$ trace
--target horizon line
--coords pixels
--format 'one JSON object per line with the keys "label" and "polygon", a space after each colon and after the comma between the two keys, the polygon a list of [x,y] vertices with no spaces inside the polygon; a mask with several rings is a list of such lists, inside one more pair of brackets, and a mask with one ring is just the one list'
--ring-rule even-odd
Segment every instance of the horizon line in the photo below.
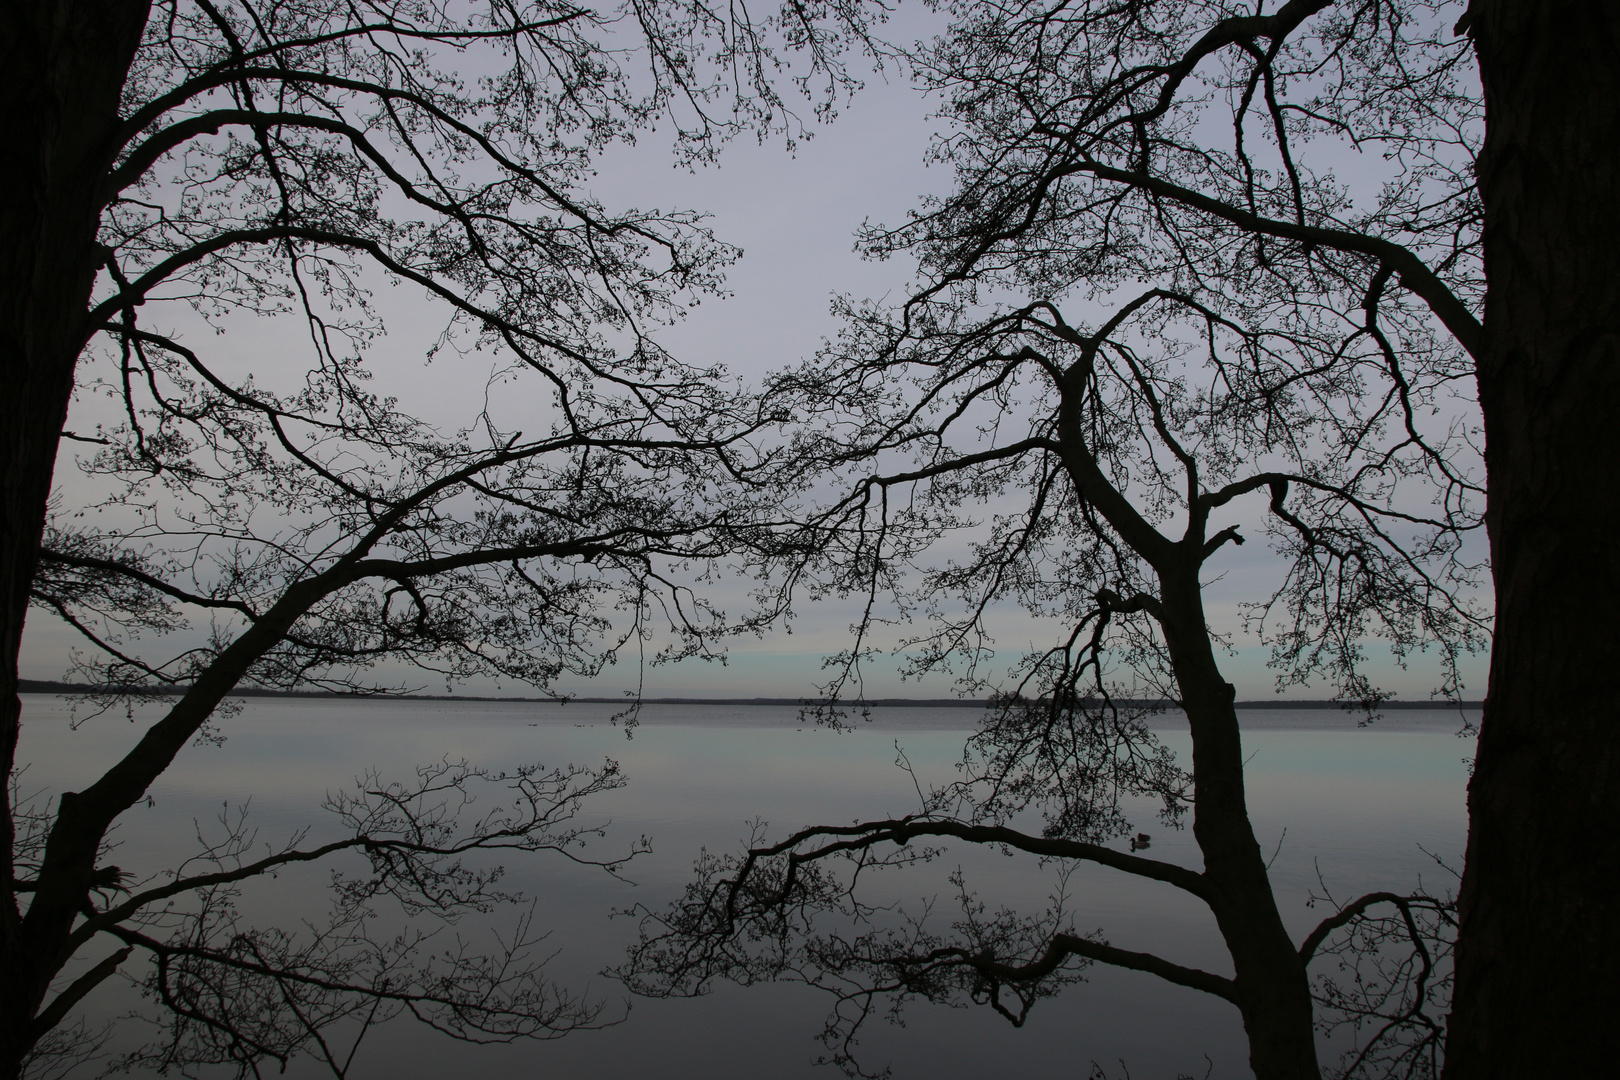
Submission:
{"label": "horizon line", "polygon": [[[533,697],[502,695],[340,692],[332,690],[285,690],[257,687],[240,687],[229,692],[228,697],[349,698],[430,701],[503,702],[566,705],[570,703],[637,705],[729,705],[814,707],[818,706],[891,708],[908,707],[991,708],[992,699],[892,697],[833,701],[803,697],[740,697],[696,696],[619,697],[567,695]],[[139,696],[163,696],[188,690],[188,684],[176,684],[171,688],[129,687],[68,683],[52,680],[18,679],[18,692],[86,696],[99,693],[121,692]],[[1345,711],[1361,711],[1359,703],[1338,699],[1303,699],[1273,698],[1233,702],[1235,709],[1335,708]],[[1482,709],[1483,701],[1432,699],[1406,700],[1391,698],[1378,702],[1377,709]],[[1172,699],[1117,698],[1112,700],[1120,706],[1179,709],[1181,703]],[[1099,698],[1084,698],[1086,704],[1099,702]]]}

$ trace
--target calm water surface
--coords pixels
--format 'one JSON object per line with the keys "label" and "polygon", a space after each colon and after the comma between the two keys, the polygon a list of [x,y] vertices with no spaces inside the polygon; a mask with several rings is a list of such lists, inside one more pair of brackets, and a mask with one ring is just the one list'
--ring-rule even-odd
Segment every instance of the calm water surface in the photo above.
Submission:
{"label": "calm water surface", "polygon": [[[615,854],[645,833],[655,851],[634,861],[624,882],[541,855],[509,864],[509,880],[537,898],[539,920],[553,929],[556,979],[625,1011],[625,991],[600,971],[621,959],[635,925],[608,913],[638,903],[657,908],[678,896],[699,850],[734,851],[760,818],[778,835],[799,826],[905,814],[917,808],[912,779],[894,764],[899,743],[923,784],[949,781],[974,709],[885,708],[849,735],[799,725],[794,708],[649,704],[632,739],[611,722],[609,705],[256,699],[223,725],[224,746],[191,746],[119,829],[116,863],[139,874],[154,872],[188,857],[223,809],[247,803],[262,841],[274,843],[301,828],[327,829],[318,805],[368,767],[403,780],[421,763],[450,757],[489,767],[620,761],[630,784],[587,803],[585,818],[612,824],[590,853]],[[1298,939],[1324,915],[1305,901],[1324,884],[1341,900],[1372,890],[1449,889],[1456,883],[1424,851],[1460,866],[1466,827],[1465,789],[1471,742],[1458,739],[1459,716],[1442,710],[1394,712],[1370,728],[1332,710],[1257,710],[1243,714],[1251,815],[1263,848],[1278,851],[1271,871],[1284,918]],[[1140,975],[1093,968],[1087,982],[1037,1006],[1021,1031],[986,1010],[914,1005],[901,1029],[876,1022],[862,1036],[865,1064],[892,1066],[895,1078],[1085,1077],[1094,1061],[1139,1080],[1187,1073],[1221,1079],[1250,1076],[1238,1012],[1223,1002]],[[838,1076],[812,1064],[827,999],[800,986],[722,990],[696,1001],[631,1001],[623,1024],[546,1043],[472,1049],[401,1023],[369,1038],[351,1077],[513,1076],[721,1078]],[[1068,883],[1078,929],[1102,928],[1113,943],[1229,974],[1212,918],[1172,888],[1098,868],[1082,868]],[[23,790],[47,795],[84,786],[134,742],[144,726],[109,714],[72,729],[67,703],[47,695],[24,695]],[[952,902],[941,875],[959,865],[987,902],[1039,910],[1055,884],[1051,873],[1026,860],[963,847],[915,878],[894,878],[899,896]],[[311,868],[248,889],[241,907],[259,925],[290,924],[321,911],[326,870]],[[1163,829],[1144,805],[1134,821],[1153,836],[1154,856],[1199,867],[1190,832]],[[134,996],[113,988],[92,1002],[91,1012],[108,1017],[130,1007]],[[1166,717],[1160,735],[1179,752],[1188,749],[1175,717]]]}

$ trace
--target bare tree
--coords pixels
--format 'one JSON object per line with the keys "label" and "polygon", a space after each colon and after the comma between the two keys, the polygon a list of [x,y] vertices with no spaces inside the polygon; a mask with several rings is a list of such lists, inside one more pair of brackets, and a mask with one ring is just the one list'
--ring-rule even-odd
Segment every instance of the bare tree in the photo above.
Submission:
{"label": "bare tree", "polygon": [[[1474,485],[1453,444],[1460,434],[1448,417],[1427,433],[1413,419],[1447,397],[1457,374],[1445,367],[1393,380],[1378,328],[1246,328],[1193,295],[1150,289],[1092,327],[1069,323],[1052,297],[970,318],[970,300],[940,290],[923,292],[892,321],[867,308],[837,351],[777,385],[822,419],[826,436],[798,444],[818,473],[910,453],[913,463],[860,480],[848,497],[815,515],[793,541],[810,552],[795,572],[820,587],[869,597],[841,678],[852,676],[878,613],[876,599],[978,500],[1000,511],[969,558],[929,571],[920,589],[933,629],[904,643],[918,669],[960,664],[967,687],[983,688],[993,667],[988,614],[1008,599],[1071,627],[1050,649],[1027,657],[969,749],[964,780],[930,794],[913,818],[806,829],[781,842],[756,844],[741,860],[708,862],[682,905],[650,920],[626,974],[641,992],[699,993],[711,978],[809,977],[863,1003],[829,1029],[844,1041],[878,992],[983,999],[1019,1023],[1032,1002],[1072,975],[1072,959],[1129,966],[1230,1000],[1242,1011],[1257,1077],[1318,1076],[1309,965],[1330,931],[1355,923],[1376,903],[1443,913],[1443,899],[1378,895],[1344,904],[1301,944],[1285,931],[1246,809],[1240,726],[1203,605],[1202,586],[1226,545],[1244,543],[1241,502],[1253,500],[1287,569],[1273,595],[1258,598],[1250,617],[1271,636],[1284,682],[1327,675],[1350,701],[1372,711],[1381,695],[1360,670],[1367,638],[1384,638],[1399,652],[1438,648],[1454,689],[1457,657],[1480,644],[1486,625],[1465,598],[1475,568],[1459,558]],[[929,856],[917,848],[937,837],[1002,846],[1038,857],[1097,864],[1180,888],[1211,908],[1236,970],[1231,979],[1076,935],[1061,910],[1036,918],[985,915],[966,890],[956,938],[919,925],[846,939],[815,928],[829,910],[865,920],[873,911],[854,897],[855,882]],[[1199,871],[1110,846],[1133,830],[1120,801],[1152,796],[1172,826],[1188,811],[1205,866]],[[1194,752],[1187,772],[1145,727],[1140,699],[1174,701],[1186,715]],[[1436,1050],[1432,994],[1446,983],[1438,976],[1417,989],[1411,1019],[1426,1050]],[[851,859],[848,876],[809,869],[832,856]],[[1406,508],[1422,494],[1437,501],[1430,514]],[[1032,833],[1014,822],[1034,812],[1044,824]]]}
{"label": "bare tree", "polygon": [[[956,191],[895,228],[866,232],[868,253],[916,257],[923,280],[901,306],[845,304],[849,331],[811,364],[777,379],[772,393],[818,430],[795,443],[799,475],[850,475],[845,498],[795,515],[807,522],[787,540],[788,583],[868,598],[831,698],[846,696],[888,594],[930,617],[930,630],[901,644],[919,669],[954,666],[970,690],[990,683],[992,611],[1006,600],[1067,626],[1050,648],[1025,658],[968,753],[963,781],[928,795],[915,817],[803,831],[705,865],[683,904],[649,918],[625,975],[644,993],[699,993],[713,978],[797,977],[835,989],[850,1006],[828,1028],[841,1041],[883,994],[983,1000],[1014,1020],[1088,961],[1134,968],[1232,1001],[1242,1013],[1257,1077],[1319,1077],[1314,1024],[1360,1015],[1364,1041],[1347,1068],[1433,1076],[1439,1066],[1447,899],[1377,894],[1343,903],[1299,943],[1285,931],[1247,812],[1240,727],[1202,591],[1229,547],[1262,530],[1280,557],[1278,584],[1248,609],[1284,685],[1324,677],[1348,703],[1374,712],[1383,694],[1363,671],[1368,641],[1386,641],[1398,657],[1434,649],[1445,671],[1439,693],[1458,694],[1458,657],[1483,646],[1490,624],[1474,597],[1484,560],[1467,543],[1484,528],[1474,385],[1482,283],[1473,159],[1482,133],[1469,44],[1424,5],[1313,3],[1242,17],[1219,5],[963,5],[952,30],[910,60],[951,121],[934,152],[957,171]],[[935,837],[998,845],[1038,857],[1101,865],[1181,889],[1210,908],[1232,962],[1231,978],[1076,934],[1061,908],[1036,917],[985,912],[963,884],[963,914],[948,930],[906,921],[853,936],[823,927],[829,914],[876,919],[854,890],[877,871],[927,858]],[[1313,1002],[1311,965],[1331,936],[1336,956],[1356,940],[1404,949],[1369,956],[1402,972],[1389,999],[1351,1001],[1326,983]],[[1172,823],[1189,810],[1203,868],[1184,867],[1116,846],[1133,828],[1120,807],[1125,796],[1153,796]],[[1193,757],[1184,773],[1124,701],[1171,700],[1186,715]],[[1387,163],[1387,173],[1355,191],[1305,152],[1342,139]],[[973,524],[974,506],[989,519],[968,556],[907,578],[942,537]]]}
{"label": "bare tree", "polygon": [[[100,1061],[112,1072],[140,1068],[193,1074],[198,1067],[227,1066],[236,1076],[258,1076],[265,1065],[309,1056],[340,1078],[348,1073],[370,1029],[404,1014],[459,1040],[477,1043],[549,1038],[617,1022],[600,1001],[578,997],[545,977],[552,951],[525,895],[502,886],[502,857],[546,851],[614,873],[646,843],[629,844],[619,856],[597,860],[581,850],[603,830],[574,821],[584,799],[624,783],[612,761],[598,769],[525,767],[499,774],[448,760],[422,767],[409,782],[390,782],[371,772],[327,802],[342,835],[322,843],[309,843],[307,830],[279,844],[263,842],[241,807],[198,830],[198,851],[178,867],[144,876],[102,865],[66,947],[81,952],[99,939],[119,946],[92,964],[84,960],[35,1020],[40,1034],[23,1059],[24,1076],[64,1076],[76,1065]],[[236,899],[251,880],[317,861],[333,864],[333,903],[325,919],[300,928],[256,926],[239,912]],[[131,1046],[136,1015],[99,1029],[73,1016],[84,998],[120,969],[143,980],[145,992],[163,1011],[143,1018],[157,1029],[155,1039]],[[15,868],[19,890],[37,889],[54,815],[16,799],[21,825]],[[515,913],[485,948],[457,925],[499,909]]]}
{"label": "bare tree", "polygon": [[[1496,598],[1490,682],[1470,796],[1470,843],[1462,885],[1456,1004],[1447,1026],[1448,1073],[1467,1077],[1600,1072],[1608,1063],[1605,1004],[1619,945],[1610,911],[1616,857],[1602,814],[1620,784],[1608,678],[1620,638],[1612,561],[1602,542],[1620,516],[1619,489],[1602,463],[1615,459],[1615,427],[1609,420],[1617,326],[1615,147],[1620,144],[1620,94],[1610,53],[1620,29],[1613,3],[1482,0],[1453,3],[1293,0],[1276,5],[1065,2],[949,5],[957,25],[914,60],[959,126],[939,142],[939,156],[960,166],[959,193],[871,243],[878,253],[917,246],[934,289],[1023,295],[1054,336],[1064,323],[1039,304],[1088,290],[1111,295],[1140,280],[1201,303],[1248,334],[1305,331],[1384,353],[1386,372],[1372,382],[1404,409],[1424,381],[1476,379],[1490,494],[1486,521]],[[1272,521],[1306,542],[1316,526],[1280,497]],[[1309,630],[1279,637],[1284,661],[1310,660]],[[1179,496],[1183,527],[1196,522],[1199,493]],[[1012,375],[982,393],[993,414]],[[860,368],[845,388],[863,394],[875,388]],[[1167,442],[1161,459],[1176,468],[1180,456]],[[1464,470],[1458,491],[1480,483]],[[1390,417],[1397,429],[1422,413]]]}
{"label": "bare tree", "polygon": [[[864,28],[842,5],[792,4],[765,21],[700,3],[508,4],[40,0],[6,7],[0,53],[8,131],[1,203],[0,334],[8,387],[1,406],[0,576],[4,590],[0,721],[8,775],[18,768],[17,660],[27,604],[83,635],[82,674],[115,688],[167,693],[169,705],[118,764],[48,809],[8,800],[3,830],[13,869],[0,884],[0,1075],[83,1051],[66,1033],[76,1005],[137,953],[154,959],[153,990],[175,1019],[155,1064],[232,1061],[244,1072],[303,1051],[347,1068],[320,1034],[329,1022],[405,1009],[458,1037],[543,1035],[593,1020],[591,1008],[544,987],[517,937],[507,955],[408,973],[415,946],[368,941],[356,906],[373,893],[450,916],[491,898],[464,852],[571,848],[586,834],[568,822],[580,799],[617,781],[613,770],[488,777],[460,766],[399,789],[379,781],[337,809],[352,835],[322,848],[286,847],[254,862],[234,837],[162,882],[134,882],[103,860],[107,831],[214,717],[237,684],[382,692],[398,677],[366,674],[379,662],[410,663],[447,679],[491,673],[545,688],[563,671],[589,675],[664,617],[673,654],[705,651],[730,622],[667,575],[674,564],[717,557],[749,527],[750,509],[722,492],[730,455],[762,420],[720,372],[678,364],[647,333],[716,287],[733,251],[713,241],[695,213],[607,209],[578,190],[603,149],[663,120],[680,155],[703,157],[740,130],[794,136],[799,120],[773,87],[790,55],[813,108],[853,85],[834,61]],[[450,313],[436,350],[486,349],[501,358],[495,406],[444,431],[373,389],[382,319],[368,289],[400,284]],[[286,863],[353,850],[371,859],[371,875],[350,887],[331,927],[311,942],[240,927],[229,901],[240,881]],[[264,316],[295,320],[309,340],[304,359],[246,364],[242,322]],[[458,828],[446,808],[483,781],[509,785],[503,814]],[[47,508],[61,440],[84,453],[71,500]],[[172,926],[150,906],[185,894],[196,900]],[[175,329],[199,318],[225,335],[204,343]]]}

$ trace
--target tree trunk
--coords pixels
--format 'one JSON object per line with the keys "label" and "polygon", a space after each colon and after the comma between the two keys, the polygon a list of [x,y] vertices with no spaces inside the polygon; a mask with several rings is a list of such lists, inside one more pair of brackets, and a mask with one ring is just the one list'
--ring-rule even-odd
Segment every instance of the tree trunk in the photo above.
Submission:
{"label": "tree trunk", "polygon": [[1251,1067],[1258,1080],[1319,1080],[1308,973],[1278,913],[1263,856],[1247,814],[1240,731],[1234,708],[1235,689],[1222,677],[1210,645],[1197,574],[1201,558],[1194,558],[1180,578],[1161,572],[1165,632],[1191,730],[1195,781],[1194,834],[1205,862],[1204,875],[1212,887],[1209,903],[1233,961],[1238,1000],[1250,1046]]}
{"label": "tree trunk", "polygon": [[1488,693],[1469,798],[1470,831],[1463,883],[1455,997],[1448,1033],[1447,1077],[1599,1076],[1613,1068],[1613,983],[1620,958],[1620,921],[1614,916],[1620,859],[1612,818],[1620,796],[1620,740],[1613,683],[1620,659],[1620,426],[1614,414],[1620,399],[1620,171],[1620,7],[1611,0],[1475,0],[1473,29],[1485,90],[1487,135],[1477,174],[1485,209],[1486,347],[1478,375],[1487,442],[1488,514],[1497,614]]}
{"label": "tree trunk", "polygon": [[[98,266],[99,185],[110,164],[121,90],[148,13],[146,0],[92,3],[87,0],[14,0],[0,14],[0,98],[6,110],[6,139],[0,143],[0,357],[4,390],[0,395],[0,692],[0,745],[9,773],[19,733],[18,656],[57,449],[73,384],[73,369],[86,336],[85,309]],[[13,1076],[32,1039],[26,965],[15,962],[21,953],[19,905],[8,870],[0,891],[0,1076]],[[0,823],[0,842],[11,853],[14,827],[8,805]]]}

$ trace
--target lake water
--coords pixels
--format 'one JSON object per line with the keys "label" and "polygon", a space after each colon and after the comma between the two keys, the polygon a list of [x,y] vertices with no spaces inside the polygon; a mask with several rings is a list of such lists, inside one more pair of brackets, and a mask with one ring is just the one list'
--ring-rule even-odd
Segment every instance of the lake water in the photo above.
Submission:
{"label": "lake water", "polygon": [[[615,854],[645,833],[655,850],[633,861],[625,882],[542,855],[508,862],[511,882],[536,896],[538,919],[553,930],[555,978],[629,1013],[618,1026],[542,1043],[470,1048],[409,1024],[394,1024],[362,1048],[351,1077],[502,1076],[724,1078],[838,1076],[812,1064],[828,999],[801,986],[726,987],[701,1000],[633,1000],[601,970],[621,961],[635,924],[608,913],[638,903],[657,909],[679,895],[699,850],[736,851],[760,818],[779,836],[799,826],[901,815],[917,808],[912,778],[894,765],[898,742],[924,784],[951,780],[974,709],[889,707],[847,735],[798,724],[795,709],[765,706],[647,705],[633,739],[609,722],[614,706],[593,704],[254,699],[223,725],[224,746],[191,746],[118,830],[117,864],[144,877],[195,852],[195,835],[227,806],[248,802],[262,841],[322,823],[321,800],[369,768],[405,780],[416,765],[448,757],[491,767],[619,761],[630,783],[589,801],[583,815],[612,825],[591,853]],[[1251,815],[1263,848],[1279,846],[1271,873],[1284,917],[1297,940],[1324,915],[1304,904],[1319,878],[1342,900],[1373,889],[1446,891],[1456,884],[1424,851],[1460,867],[1466,829],[1465,788],[1472,743],[1458,738],[1459,716],[1444,710],[1393,711],[1371,728],[1333,710],[1266,710],[1243,713]],[[1037,1005],[1021,1030],[985,1010],[912,1005],[903,1028],[873,1022],[862,1036],[863,1064],[892,1066],[894,1078],[1086,1077],[1093,1061],[1138,1080],[1186,1073],[1220,1079],[1250,1076],[1238,1012],[1224,1002],[1135,973],[1092,968],[1087,982]],[[1069,881],[1070,903],[1080,930],[1102,928],[1112,943],[1229,974],[1210,916],[1174,889],[1090,866]],[[49,794],[84,786],[134,742],[143,726],[109,714],[71,730],[67,703],[47,695],[24,695],[23,791]],[[1039,909],[1054,884],[1051,871],[1026,860],[963,847],[941,862],[962,869],[987,902]],[[243,910],[261,925],[287,924],[323,908],[324,869],[290,872],[243,896]],[[1153,836],[1153,856],[1199,867],[1190,831],[1167,831],[1144,806],[1135,823]],[[117,1015],[136,999],[126,990],[103,988],[86,1010],[96,1017]],[[940,874],[924,874],[895,887],[949,903]],[[1165,742],[1186,752],[1176,716],[1157,722]]]}

